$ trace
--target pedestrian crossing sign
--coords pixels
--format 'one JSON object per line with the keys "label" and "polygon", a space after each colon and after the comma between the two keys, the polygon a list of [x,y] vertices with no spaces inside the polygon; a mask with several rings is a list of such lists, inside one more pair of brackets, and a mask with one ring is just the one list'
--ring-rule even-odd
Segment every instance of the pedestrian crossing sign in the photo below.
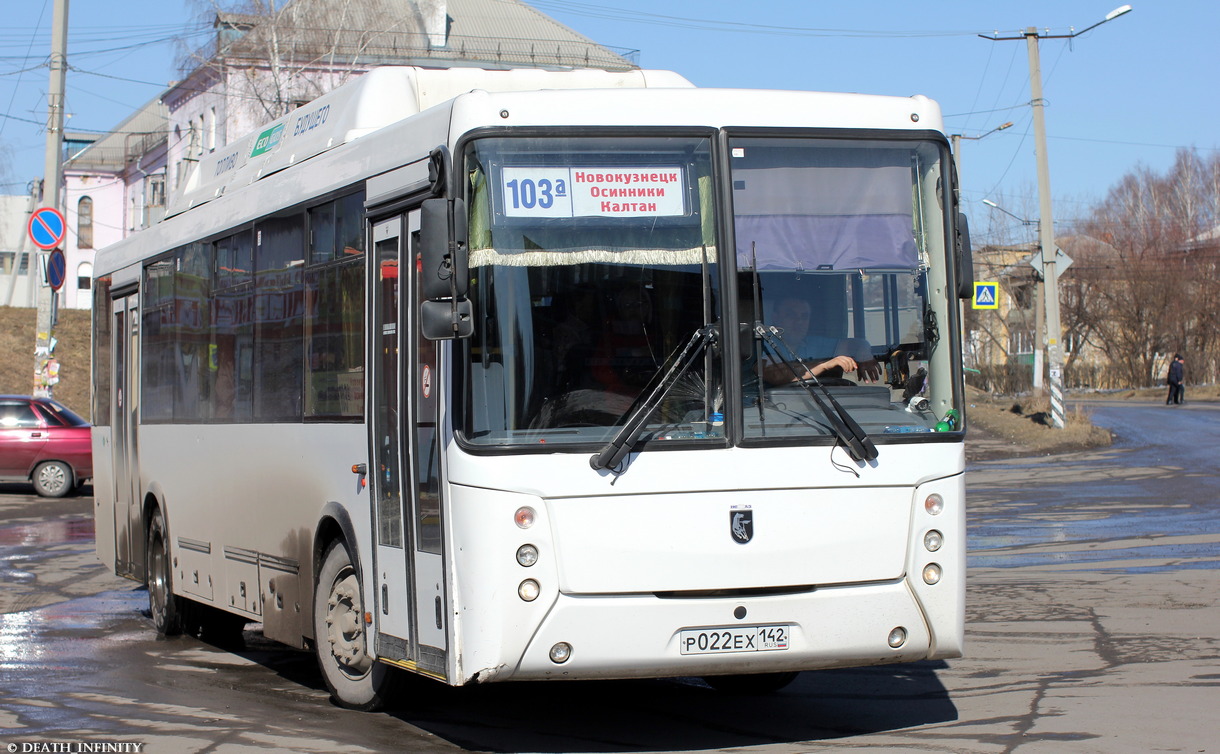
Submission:
{"label": "pedestrian crossing sign", "polygon": [[999,309],[998,296],[998,283],[994,282],[974,282],[974,295],[972,304],[972,308],[977,309]]}

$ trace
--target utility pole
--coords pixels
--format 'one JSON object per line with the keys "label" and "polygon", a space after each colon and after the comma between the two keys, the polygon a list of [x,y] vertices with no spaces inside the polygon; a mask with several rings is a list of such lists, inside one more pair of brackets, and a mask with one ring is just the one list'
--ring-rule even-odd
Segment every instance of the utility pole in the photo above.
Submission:
{"label": "utility pole", "polygon": [[[1131,5],[1124,5],[1112,11],[1102,20],[1082,30],[1058,35],[1040,34],[1036,27],[1027,27],[1020,36],[1005,37],[978,35],[991,41],[1026,40],[1030,71],[1031,91],[1040,205],[1039,233],[1043,264],[1048,373],[1053,427],[1065,428],[1062,372],[1063,360],[1057,266],[1055,259],[1057,250],[1054,239],[1049,170],[1046,142],[1045,121],[1038,43],[1040,38],[1074,38],[1132,10]],[[1042,333],[1036,333],[1035,337],[1040,338]]]}
{"label": "utility pole", "polygon": [[[49,60],[50,82],[48,97],[48,117],[45,154],[42,206],[59,210],[61,189],[65,85],[67,63],[66,59],[69,0],[55,0],[52,27],[52,43]],[[47,281],[39,280],[37,284],[37,307],[35,376],[33,395],[51,397],[54,374],[51,368],[55,319],[56,295]],[[38,254],[39,268],[45,270],[46,252]],[[31,276],[38,274],[32,265],[30,271]]]}
{"label": "utility pole", "polygon": [[[1035,333],[1036,340],[1042,339],[1042,324],[1045,325],[1048,368],[1048,384],[1050,396],[1052,422],[1057,429],[1065,426],[1062,374],[1061,324],[1059,306],[1058,271],[1054,260],[1056,247],[1054,237],[1050,183],[1045,127],[1045,103],[1043,98],[1037,29],[1030,27],[1025,30],[1029,60],[1030,78],[1040,208],[1039,225],[1039,243],[1044,261],[1042,295],[1043,300],[1038,314],[1044,314],[1044,323],[1040,323]],[[1040,343],[1035,343],[1035,362],[1042,349]],[[1034,382],[1038,388],[1041,370],[1039,365]]]}

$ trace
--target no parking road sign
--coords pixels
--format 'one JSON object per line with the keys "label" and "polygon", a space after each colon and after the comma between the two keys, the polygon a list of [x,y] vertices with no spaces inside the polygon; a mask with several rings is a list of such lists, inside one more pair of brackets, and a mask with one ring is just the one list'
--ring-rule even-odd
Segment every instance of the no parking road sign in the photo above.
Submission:
{"label": "no parking road sign", "polygon": [[46,275],[48,284],[53,290],[57,291],[61,289],[65,281],[66,275],[66,262],[64,254],[61,249],[56,248],[52,250],[48,256],[46,267]]}
{"label": "no parking road sign", "polygon": [[66,224],[63,214],[53,207],[43,207],[34,211],[30,217],[27,230],[30,239],[39,249],[50,250],[60,245],[64,239],[66,228]]}

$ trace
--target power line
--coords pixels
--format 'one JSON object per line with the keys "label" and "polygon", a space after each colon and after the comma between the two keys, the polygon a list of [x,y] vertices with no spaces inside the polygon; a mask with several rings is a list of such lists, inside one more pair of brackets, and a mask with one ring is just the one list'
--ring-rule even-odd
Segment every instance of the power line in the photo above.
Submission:
{"label": "power line", "polygon": [[[890,38],[916,38],[966,36],[976,35],[978,31],[954,30],[914,31],[903,31],[827,28],[761,24],[692,17],[676,16],[629,10],[618,7],[560,0],[531,0],[530,5],[539,10],[567,13],[585,17],[697,30],[787,36]],[[497,0],[504,3],[511,0]]]}

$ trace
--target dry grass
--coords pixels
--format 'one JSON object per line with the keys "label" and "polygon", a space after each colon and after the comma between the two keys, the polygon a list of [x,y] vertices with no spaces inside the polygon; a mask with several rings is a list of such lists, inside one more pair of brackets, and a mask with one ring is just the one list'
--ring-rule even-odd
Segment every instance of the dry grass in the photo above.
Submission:
{"label": "dry grass", "polygon": [[[91,365],[89,345],[91,320],[89,311],[61,309],[54,336],[58,341],[54,355],[60,363],[60,383],[53,387],[53,397],[85,418],[90,418]],[[0,394],[30,395],[33,389],[35,362],[34,352],[37,311],[31,308],[0,307]]]}
{"label": "dry grass", "polygon": [[1108,430],[1092,425],[1087,409],[1075,408],[1065,416],[1066,426],[1061,430],[1051,426],[1048,398],[1001,398],[968,387],[967,424],[974,436],[969,438],[983,441],[975,443],[976,449],[982,449],[970,455],[977,458],[1030,455],[1050,455],[1065,452],[1109,446],[1112,442],[1111,434]]}

